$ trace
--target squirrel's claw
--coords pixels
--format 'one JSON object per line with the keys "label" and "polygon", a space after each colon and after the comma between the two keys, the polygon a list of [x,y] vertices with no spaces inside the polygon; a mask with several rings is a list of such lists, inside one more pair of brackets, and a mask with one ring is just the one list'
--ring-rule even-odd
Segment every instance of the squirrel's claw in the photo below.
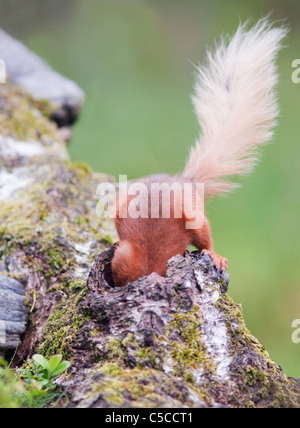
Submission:
{"label": "squirrel's claw", "polygon": [[225,258],[219,255],[211,250],[204,249],[203,251],[202,249],[201,255],[209,255],[212,260],[213,266],[221,273],[227,271],[228,265],[228,260]]}

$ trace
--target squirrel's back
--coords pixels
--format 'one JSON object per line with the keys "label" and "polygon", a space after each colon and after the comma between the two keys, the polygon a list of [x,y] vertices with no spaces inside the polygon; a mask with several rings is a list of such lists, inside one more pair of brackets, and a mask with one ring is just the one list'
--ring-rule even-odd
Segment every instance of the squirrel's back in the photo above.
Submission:
{"label": "squirrel's back", "polygon": [[132,190],[137,192],[136,196],[128,195],[119,197],[117,205],[117,212],[115,223],[120,241],[113,263],[114,276],[115,282],[122,285],[128,281],[128,275],[131,281],[155,271],[162,276],[165,274],[167,261],[176,254],[183,254],[191,240],[186,228],[186,218],[183,211],[184,184],[188,181],[179,176],[157,175],[145,178],[142,182],[132,183],[137,186]]}

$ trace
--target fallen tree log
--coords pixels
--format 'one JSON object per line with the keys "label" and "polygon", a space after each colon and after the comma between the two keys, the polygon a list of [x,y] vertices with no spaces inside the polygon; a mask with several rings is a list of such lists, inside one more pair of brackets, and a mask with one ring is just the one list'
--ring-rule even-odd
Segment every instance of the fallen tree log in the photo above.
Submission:
{"label": "fallen tree log", "polygon": [[[287,378],[278,365],[271,360],[266,350],[247,330],[239,305],[235,304],[227,294],[229,278],[215,271],[209,258],[196,253],[186,252],[185,257],[177,256],[169,261],[167,273],[164,278],[154,273],[122,288],[115,288],[111,278],[110,263],[116,246],[111,246],[117,239],[112,220],[99,218],[96,213],[96,188],[101,181],[114,181],[111,177],[93,172],[87,165],[70,163],[63,139],[44,103],[11,80],[0,86],[0,122],[1,126],[0,147],[0,293],[2,297],[0,308],[0,351],[10,357],[13,349],[16,364],[21,364],[37,352],[47,357],[60,353],[72,363],[68,373],[58,380],[58,384],[69,392],[69,407],[300,407],[300,386],[297,380]],[[9,333],[8,321],[13,323],[16,328]]]}

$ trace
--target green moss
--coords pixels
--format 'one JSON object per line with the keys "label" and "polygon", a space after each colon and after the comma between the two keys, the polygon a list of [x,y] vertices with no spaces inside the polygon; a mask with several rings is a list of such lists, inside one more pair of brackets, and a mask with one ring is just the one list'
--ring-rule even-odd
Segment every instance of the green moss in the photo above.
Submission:
{"label": "green moss", "polygon": [[[86,233],[93,239],[101,240],[101,221],[97,218],[96,213],[90,212],[90,206],[86,206],[86,212],[83,212],[85,198],[89,203],[93,196],[93,187],[88,188],[86,184],[87,180],[96,186],[97,182],[91,173],[85,168],[77,168],[69,162],[60,164],[56,161],[50,168],[42,183],[34,183],[30,188],[19,192],[18,200],[6,200],[1,202],[0,211],[0,235],[1,239],[0,250],[0,257],[6,257],[18,249],[35,248],[35,257],[31,257],[29,261],[39,269],[48,269],[44,273],[47,279],[62,275],[63,270],[69,269],[71,263],[67,256],[72,253],[63,242],[69,242],[71,247],[73,243],[86,242]],[[81,205],[77,204],[80,199]]]}
{"label": "green moss", "polygon": [[112,336],[105,337],[105,343],[103,346],[103,350],[102,355],[105,357],[99,356],[100,366],[107,363],[112,364],[116,364],[119,366],[126,368],[134,361],[135,366],[139,368],[148,367],[158,369],[162,369],[162,362],[163,352],[162,347],[158,340],[155,340],[154,346],[148,347],[139,345],[133,334],[130,333],[122,339],[117,339]]}
{"label": "green moss", "polygon": [[244,363],[240,365],[238,359],[234,360],[231,366],[231,371],[233,379],[236,383],[236,387],[229,402],[233,407],[272,407],[277,408],[284,407],[299,407],[300,402],[299,391],[295,386],[295,381],[286,377],[279,366],[274,363],[265,349],[249,331],[246,327],[243,317],[241,306],[234,303],[229,296],[225,295],[217,304],[221,312],[227,316],[227,328],[230,334],[230,345],[233,355],[243,355],[244,352],[252,356],[252,361],[244,369]]}
{"label": "green moss", "polygon": [[76,173],[79,173],[84,177],[92,173],[92,170],[90,166],[82,162],[68,162],[66,163],[70,166],[71,165],[73,169],[74,169]]}
{"label": "green moss", "polygon": [[100,395],[108,402],[114,405],[122,405],[125,401],[125,397],[131,401],[132,401],[133,407],[138,406],[139,401],[142,400],[145,407],[150,407],[154,402],[153,398],[157,401],[157,395],[155,392],[157,386],[157,382],[150,380],[151,376],[155,375],[155,372],[151,370],[141,370],[137,369],[131,370],[118,369],[110,365],[106,365],[97,372],[109,376],[98,382],[93,383],[87,398],[91,398]]}
{"label": "green moss", "polygon": [[98,388],[93,383],[93,393],[97,392],[101,392],[105,399],[113,404],[122,404],[125,402],[125,398],[131,402],[134,407],[157,407],[161,403],[165,402],[163,391],[171,386],[163,384],[167,382],[163,377],[161,378],[158,376],[156,371],[151,369],[126,369],[108,364],[96,372],[110,376],[102,383],[98,384]]}
{"label": "green moss", "polygon": [[117,376],[122,374],[123,372],[123,368],[116,364],[112,363],[107,363],[102,366],[101,367],[100,372],[108,375]]}
{"label": "green moss", "polygon": [[103,239],[107,244],[112,245],[113,245],[114,241],[110,234],[105,234],[107,235],[103,236]]}
{"label": "green moss", "polygon": [[84,282],[76,284],[78,288],[82,288],[80,292],[74,292],[72,285],[70,295],[62,303],[58,304],[51,316],[49,318],[43,330],[42,342],[39,347],[39,353],[40,353],[47,358],[53,355],[59,354],[63,355],[65,359],[70,359],[73,355],[70,354],[70,344],[81,327],[90,318],[80,316],[78,310],[78,304],[87,292],[86,285]]}
{"label": "green moss", "polygon": [[[96,256],[103,248],[101,221],[91,209],[90,204],[94,197],[94,192],[98,184],[98,179],[89,168],[81,164],[77,165],[70,162],[50,159],[47,166],[36,164],[35,169],[41,172],[42,180],[32,183],[31,186],[19,192],[18,199],[2,201],[0,207],[0,261],[4,262],[16,260],[26,274],[26,280],[31,277],[31,287],[28,293],[30,304],[34,301],[33,310],[30,314],[32,325],[42,312],[44,318],[42,300],[52,301],[49,317],[39,340],[39,352],[46,356],[62,353],[66,358],[71,357],[70,344],[79,329],[89,317],[78,316],[78,304],[85,294],[88,269],[80,267],[79,262],[84,264],[92,263]],[[94,243],[87,256],[76,251],[76,244]],[[79,266],[79,272],[75,273]],[[78,275],[82,272],[82,278]],[[30,292],[34,299],[30,298]]]}
{"label": "green moss", "polygon": [[18,88],[8,81],[5,85],[0,85],[0,92],[1,104],[0,119],[1,135],[8,137],[12,137],[22,141],[28,140],[45,141],[50,138],[53,141],[62,141],[56,125],[48,120],[51,111],[47,107],[47,102],[34,101],[31,96]]}
{"label": "green moss", "polygon": [[212,360],[208,355],[202,339],[201,333],[202,317],[198,306],[194,306],[190,312],[181,313],[179,311],[175,314],[166,331],[167,338],[171,338],[174,333],[179,335],[180,340],[173,341],[169,339],[167,339],[171,350],[171,357],[173,358],[176,375],[184,377],[188,381],[192,383],[194,382],[193,370],[203,367],[205,374],[214,373],[215,369],[215,366]]}

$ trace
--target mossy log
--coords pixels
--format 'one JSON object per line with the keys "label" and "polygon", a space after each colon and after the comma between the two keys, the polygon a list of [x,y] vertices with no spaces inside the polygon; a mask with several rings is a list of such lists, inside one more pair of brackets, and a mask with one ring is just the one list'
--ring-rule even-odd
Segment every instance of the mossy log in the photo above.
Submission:
{"label": "mossy log", "polygon": [[213,267],[210,259],[197,253],[186,252],[185,257],[177,256],[169,261],[167,275],[163,278],[154,273],[122,288],[115,288],[111,280],[110,262],[114,253],[117,237],[112,221],[96,216],[96,188],[101,181],[114,181],[111,177],[93,172],[87,165],[70,163],[59,127],[51,120],[54,112],[47,109],[47,100],[36,99],[32,93],[26,92],[11,80],[0,86],[0,292],[2,299],[0,306],[0,328],[9,309],[12,322],[20,322],[12,341],[5,335],[6,347],[0,330],[0,352],[13,351],[15,364],[21,364],[35,353],[42,353],[46,358],[59,353],[72,363],[68,373],[58,379],[58,384],[68,392],[70,407],[300,407],[300,386],[298,380],[287,378],[278,365],[272,361],[263,346],[250,334],[245,325],[240,306],[234,303],[228,295],[228,276],[219,274]]}

